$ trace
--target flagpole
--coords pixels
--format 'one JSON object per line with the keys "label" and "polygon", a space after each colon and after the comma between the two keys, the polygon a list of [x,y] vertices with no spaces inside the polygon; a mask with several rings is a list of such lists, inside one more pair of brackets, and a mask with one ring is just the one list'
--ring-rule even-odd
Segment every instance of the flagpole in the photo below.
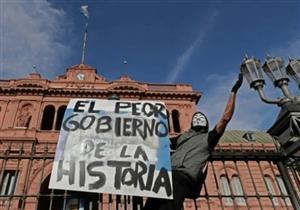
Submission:
{"label": "flagpole", "polygon": [[82,54],[81,61],[82,65],[84,63],[86,50],[87,36],[88,20],[85,25],[85,30],[83,44]]}
{"label": "flagpole", "polygon": [[85,59],[86,49],[87,44],[87,40],[88,24],[89,16],[88,7],[86,4],[85,6],[81,6],[81,13],[85,16],[86,20],[85,29],[83,43],[82,53],[81,60],[81,64],[83,64]]}

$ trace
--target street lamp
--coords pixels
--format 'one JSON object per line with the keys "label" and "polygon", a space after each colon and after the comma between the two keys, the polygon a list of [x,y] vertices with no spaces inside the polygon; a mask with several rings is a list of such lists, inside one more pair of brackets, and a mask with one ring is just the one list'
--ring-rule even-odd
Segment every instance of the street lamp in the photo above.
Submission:
{"label": "street lamp", "polygon": [[259,60],[254,58],[249,58],[246,56],[241,66],[241,71],[243,75],[244,75],[250,86],[250,88],[255,88],[255,89],[259,86],[263,86],[265,83],[262,73]]}
{"label": "street lamp", "polygon": [[289,63],[287,67],[286,68],[287,74],[298,84],[299,90],[300,88],[300,59],[291,59],[290,57],[289,62]]}
{"label": "street lamp", "polygon": [[279,87],[281,82],[283,81],[287,81],[288,82],[289,80],[285,71],[284,66],[284,61],[283,59],[279,57],[275,57],[267,56],[267,58],[263,66],[263,69],[264,71],[271,80],[273,83],[275,87]]}
{"label": "street lamp", "polygon": [[[280,143],[283,155],[282,157],[286,162],[293,159],[300,151],[300,97],[296,97],[291,94],[288,88],[288,84],[289,80],[288,75],[295,80],[300,88],[300,60],[290,59],[288,66],[284,69],[284,60],[279,57],[275,57],[267,56],[266,60],[262,67],[263,70],[273,83],[275,87],[280,88],[283,94],[282,99],[273,100],[266,98],[263,88],[265,84],[259,60],[254,58],[250,58],[246,57],[241,65],[240,70],[248,82],[251,88],[255,89],[258,93],[262,101],[269,104],[275,104],[281,107],[279,115],[274,123],[267,132],[272,136]],[[300,209],[300,199],[296,191],[293,187],[292,182],[286,169],[282,161],[277,163],[280,172],[295,209]]]}
{"label": "street lamp", "polygon": [[284,61],[283,59],[279,57],[275,57],[267,56],[267,58],[263,66],[263,69],[264,71],[271,80],[273,83],[275,87],[279,87],[282,91],[285,97],[290,98],[288,99],[293,99],[293,97],[289,91],[288,86],[289,79],[287,75],[286,71],[284,67]]}
{"label": "street lamp", "polygon": [[261,67],[260,60],[255,58],[249,58],[246,56],[240,68],[241,72],[246,79],[249,84],[251,88],[255,89],[259,94],[260,97],[263,102],[270,104],[280,104],[284,102],[281,100],[276,100],[268,99],[265,94],[263,89],[265,82],[263,76]]}
{"label": "street lamp", "polygon": [[[299,97],[296,97],[291,94],[288,88],[288,84],[289,80],[288,75],[289,75],[293,78],[300,83],[300,61],[295,59],[291,60],[286,68],[284,66],[284,60],[279,57],[275,57],[267,56],[266,60],[261,69],[261,67],[259,59],[246,57],[241,65],[240,69],[242,73],[248,82],[251,88],[255,89],[258,93],[262,101],[269,104],[275,104],[281,107],[281,110],[275,123],[268,131],[272,136],[276,136],[283,147],[290,153],[296,152],[299,147],[300,149],[300,102]],[[266,73],[273,83],[275,87],[280,88],[283,93],[283,97],[279,99],[271,99],[267,98],[263,90],[265,83],[262,72],[262,68],[265,73]],[[289,146],[293,145],[293,147]]]}

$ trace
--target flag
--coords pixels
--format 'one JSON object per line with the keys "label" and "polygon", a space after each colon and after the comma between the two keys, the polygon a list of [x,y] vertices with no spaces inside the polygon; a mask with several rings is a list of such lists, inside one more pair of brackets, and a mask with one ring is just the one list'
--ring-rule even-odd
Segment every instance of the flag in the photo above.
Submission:
{"label": "flag", "polygon": [[83,5],[85,6],[81,6],[81,13],[87,18],[89,18],[88,7],[87,5]]}

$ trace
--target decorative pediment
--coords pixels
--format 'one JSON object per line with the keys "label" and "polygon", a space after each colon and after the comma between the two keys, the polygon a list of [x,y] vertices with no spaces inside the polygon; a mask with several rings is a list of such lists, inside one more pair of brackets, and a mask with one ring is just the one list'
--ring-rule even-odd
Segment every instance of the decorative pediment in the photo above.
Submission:
{"label": "decorative pediment", "polygon": [[24,78],[23,78],[16,80],[12,80],[10,81],[11,87],[18,88],[43,88],[47,87],[47,81],[46,79],[42,79],[41,75],[38,73],[32,72],[34,73],[31,73],[27,76]]}
{"label": "decorative pediment", "polygon": [[67,71],[71,69],[82,70],[92,70],[96,71],[96,68],[93,67],[86,64],[79,64],[75,65],[69,68],[67,68]]}
{"label": "decorative pediment", "polygon": [[123,81],[128,82],[136,82],[136,81],[132,79],[127,75],[122,75],[124,76],[121,76],[119,80],[116,81],[120,81],[125,82]]}
{"label": "decorative pediment", "polygon": [[40,81],[35,80],[21,79],[23,80],[18,80],[14,82],[13,86],[15,87],[22,88],[46,88],[47,86],[46,84]]}
{"label": "decorative pediment", "polygon": [[69,68],[68,67],[65,75],[61,75],[56,78],[56,81],[64,82],[79,83],[107,83],[106,78],[102,76],[97,74],[97,69],[86,64],[78,64]]}
{"label": "decorative pediment", "polygon": [[137,91],[145,91],[145,87],[144,87],[136,81],[130,78],[129,76],[125,75],[123,76],[121,76],[120,79],[113,81],[109,87],[108,86],[108,90],[120,90]]}

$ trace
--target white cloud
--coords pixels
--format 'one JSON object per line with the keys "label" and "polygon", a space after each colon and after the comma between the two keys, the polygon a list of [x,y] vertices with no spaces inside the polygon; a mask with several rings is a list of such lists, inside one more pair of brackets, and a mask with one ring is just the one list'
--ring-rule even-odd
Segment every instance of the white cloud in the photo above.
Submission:
{"label": "white cloud", "polygon": [[[239,91],[237,97],[237,101],[234,115],[232,119],[229,124],[227,129],[231,129],[238,130],[236,129],[249,130],[266,130],[271,127],[272,123],[276,121],[275,120],[279,112],[279,108],[275,105],[264,104],[259,98],[258,94],[252,89],[250,91],[249,86],[244,79],[244,83]],[[199,109],[207,115],[210,122],[211,128],[216,124],[221,117],[225,108],[228,99],[230,94],[231,89],[236,80],[238,75],[235,73],[229,73],[225,75],[217,75],[217,74],[208,76],[206,83],[214,84],[206,90],[199,103]],[[267,95],[271,98],[281,95],[280,91],[272,87],[272,85],[268,85],[269,87],[265,87]]]}
{"label": "white cloud", "polygon": [[70,23],[68,22],[64,11],[54,8],[50,3],[45,0],[35,1],[27,1],[23,0],[19,1],[7,1],[3,0],[0,4],[1,9],[0,22],[0,78],[19,78],[33,72],[33,65],[37,65],[37,71],[42,74],[43,77],[52,78],[65,68],[65,64],[70,55],[70,48],[63,43],[62,39],[66,34],[66,28],[70,27]]}
{"label": "white cloud", "polygon": [[184,71],[187,64],[190,60],[195,51],[198,49],[203,42],[208,31],[212,26],[218,13],[217,12],[216,10],[212,12],[212,13],[208,18],[203,24],[202,29],[197,37],[191,44],[177,59],[175,66],[170,72],[167,78],[168,78],[166,82],[171,83],[175,82],[178,77]]}
{"label": "white cloud", "polygon": [[202,32],[196,40],[187,48],[183,54],[178,57],[175,67],[171,70],[171,72],[168,77],[167,83],[171,83],[175,82],[178,77],[184,70],[185,65],[187,64],[194,52],[197,48],[203,41],[204,37],[204,32]]}

